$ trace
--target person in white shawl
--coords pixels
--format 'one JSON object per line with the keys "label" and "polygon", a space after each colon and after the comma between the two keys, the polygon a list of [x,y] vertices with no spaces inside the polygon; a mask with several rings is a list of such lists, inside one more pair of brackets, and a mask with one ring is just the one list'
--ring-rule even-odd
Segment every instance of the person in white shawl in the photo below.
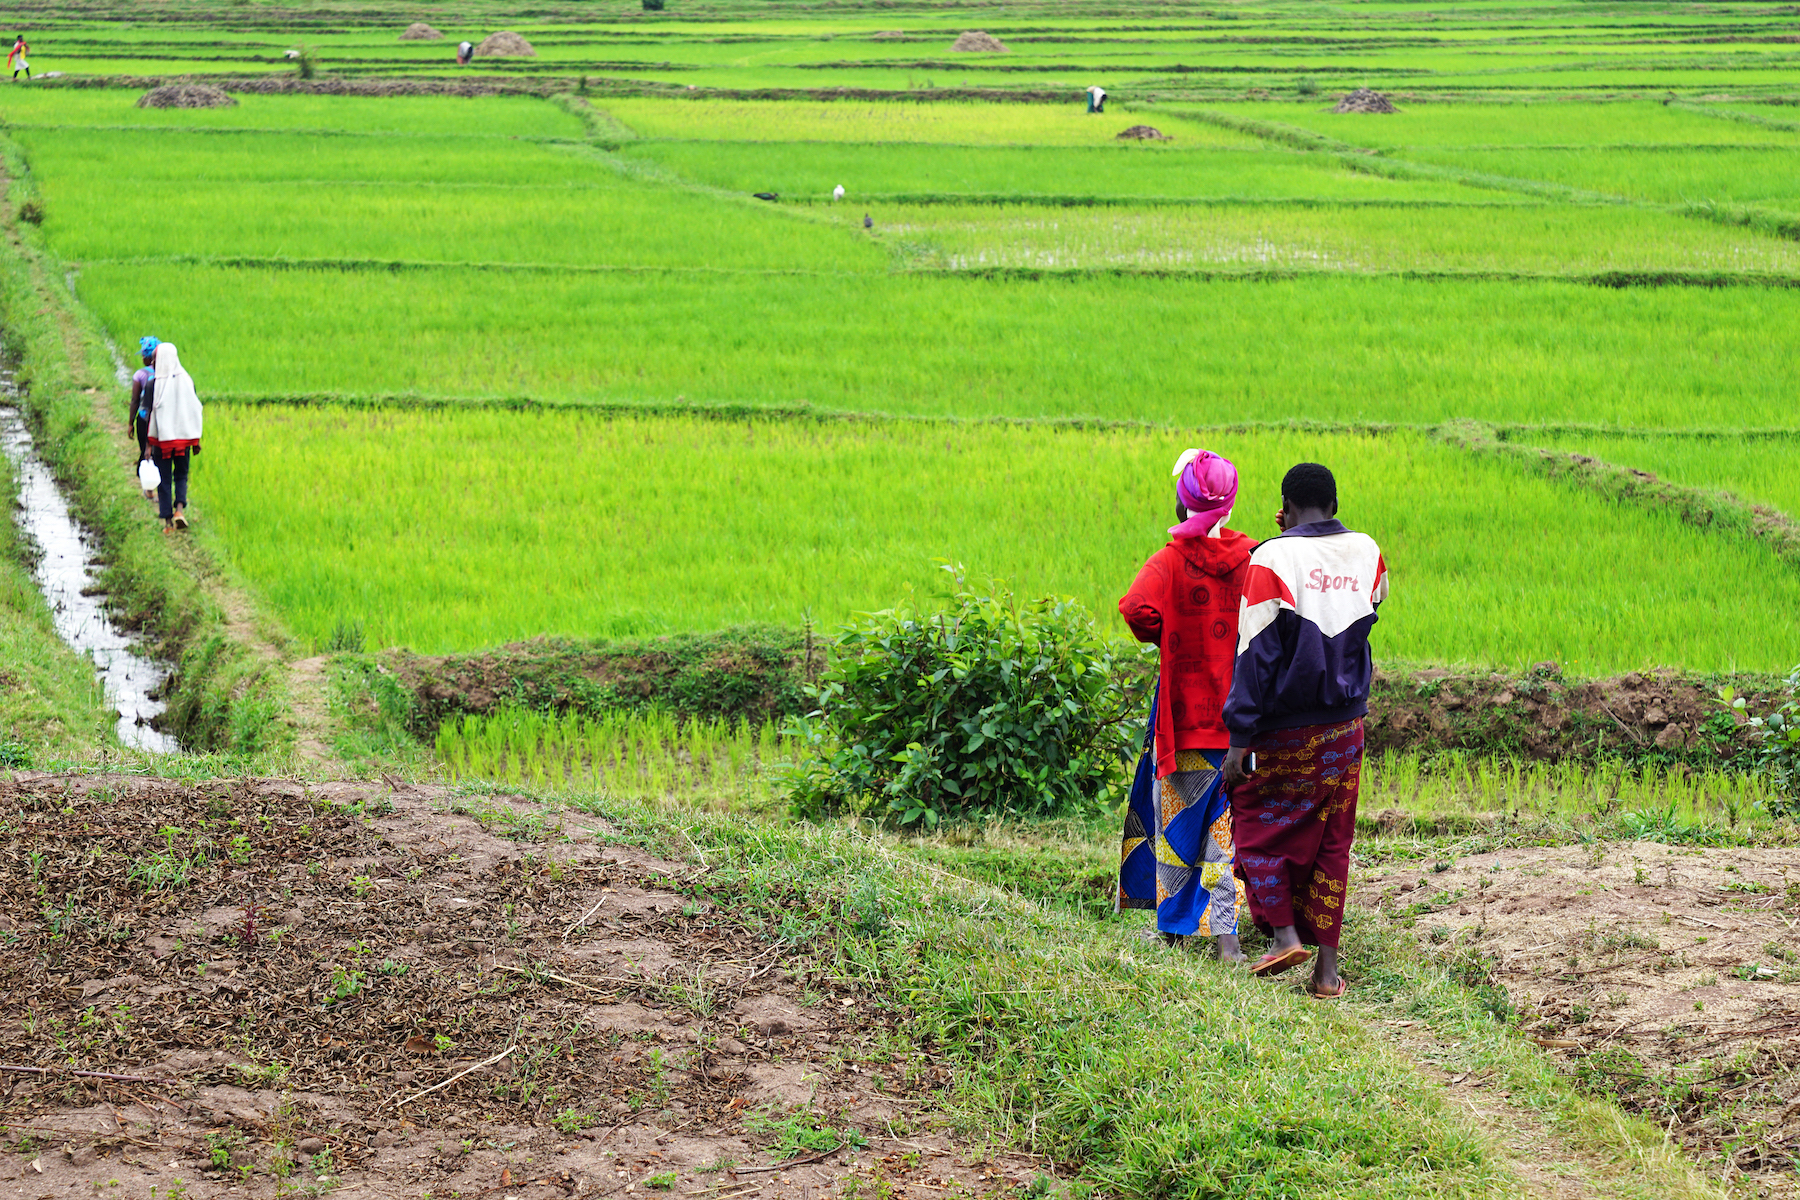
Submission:
{"label": "person in white shawl", "polygon": [[204,414],[192,380],[180,363],[176,346],[164,341],[155,348],[154,402],[147,431],[147,443],[162,475],[158,488],[159,511],[166,531],[187,528],[186,506],[191,459],[200,449]]}

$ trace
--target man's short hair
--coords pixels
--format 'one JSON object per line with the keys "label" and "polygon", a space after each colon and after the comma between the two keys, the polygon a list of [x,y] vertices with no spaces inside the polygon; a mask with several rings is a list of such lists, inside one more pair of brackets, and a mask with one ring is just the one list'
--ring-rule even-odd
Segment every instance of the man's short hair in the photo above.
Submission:
{"label": "man's short hair", "polygon": [[1285,504],[1296,509],[1315,508],[1331,512],[1337,501],[1337,490],[1334,476],[1328,468],[1319,463],[1301,463],[1292,467],[1283,478],[1281,492]]}

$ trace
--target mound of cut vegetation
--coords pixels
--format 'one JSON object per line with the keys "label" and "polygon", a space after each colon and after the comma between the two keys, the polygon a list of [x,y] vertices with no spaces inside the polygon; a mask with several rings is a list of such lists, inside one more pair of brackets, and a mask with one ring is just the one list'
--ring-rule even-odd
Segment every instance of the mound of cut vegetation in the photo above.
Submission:
{"label": "mound of cut vegetation", "polygon": [[960,35],[952,45],[951,50],[958,52],[997,53],[1006,53],[1007,49],[1002,42],[984,31],[966,31]]}
{"label": "mound of cut vegetation", "polygon": [[444,35],[438,30],[427,23],[419,22],[414,22],[407,27],[400,36],[400,40],[440,40]]}
{"label": "mound of cut vegetation", "polygon": [[239,102],[223,90],[206,84],[182,83],[160,86],[144,94],[137,102],[137,107],[166,109],[173,108],[219,108],[236,106]]}
{"label": "mound of cut vegetation", "polygon": [[872,40],[892,40],[901,39],[905,37],[904,31],[898,30],[887,30],[877,32],[872,35]]}
{"label": "mound of cut vegetation", "polygon": [[1398,111],[1385,95],[1366,87],[1362,87],[1344,96],[1332,110],[1336,113],[1394,113]]}
{"label": "mound of cut vegetation", "polygon": [[536,51],[526,39],[516,33],[509,31],[498,31],[483,39],[475,48],[473,53],[475,57],[536,57]]}
{"label": "mound of cut vegetation", "polygon": [[1173,140],[1153,127],[1139,124],[1129,127],[1115,136],[1119,139],[1154,140]]}

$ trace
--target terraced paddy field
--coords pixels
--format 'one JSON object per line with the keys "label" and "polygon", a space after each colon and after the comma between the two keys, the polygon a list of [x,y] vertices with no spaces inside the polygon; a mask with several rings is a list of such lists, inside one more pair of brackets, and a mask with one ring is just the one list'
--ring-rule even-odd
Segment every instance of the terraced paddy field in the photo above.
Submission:
{"label": "terraced paddy field", "polygon": [[[1704,673],[1744,672],[1760,703],[1800,655],[1800,494],[1797,59],[1791,10],[1743,4],[1541,3],[803,9],[731,0],[501,13],[171,4],[50,13],[28,28],[40,80],[0,88],[5,348],[39,445],[96,537],[112,608],[174,667],[167,722],[197,754],[124,764],[194,781],[5,774],[92,750],[106,705],[50,635],[17,546],[0,573],[0,822],[20,854],[5,934],[38,1024],[0,1015],[11,1062],[152,1072],[144,1043],[257,1055],[178,1097],[253,1094],[268,1120],[190,1109],[84,1163],[75,1136],[16,1123],[65,1117],[110,1081],[27,1080],[0,1105],[0,1178],[140,1198],[357,1190],[549,1196],[647,1190],[786,1200],[901,1194],[1176,1199],[1295,1196],[1795,1197],[1800,1125],[1794,1108],[1792,824]],[[1118,820],[996,821],[929,836],[784,819],[806,723],[785,723],[842,619],[945,590],[944,564],[1078,600],[1134,666],[1115,600],[1172,521],[1168,465],[1197,444],[1230,455],[1244,476],[1234,526],[1268,535],[1284,469],[1314,459],[1337,470],[1346,520],[1381,541],[1395,586],[1375,634],[1381,666],[1345,950],[1353,991],[1330,1007],[1146,940],[1110,906]],[[142,334],[176,342],[209,407],[188,536],[166,536],[132,484],[121,372]],[[237,104],[207,111],[137,108],[149,84],[179,75],[225,85]],[[536,55],[453,65],[452,46],[510,25]],[[1383,89],[1397,113],[1330,112],[1358,85]],[[344,1103],[334,1116],[277,1092],[317,1084]],[[169,955],[118,922],[154,910]],[[984,27],[1005,52],[950,49]],[[447,36],[400,41],[420,16]]]}
{"label": "terraced paddy field", "polygon": [[[1704,529],[1490,448],[1456,422],[1491,423],[1510,447],[1541,445],[1659,474],[1733,504],[1795,509],[1776,440],[1733,432],[1793,430],[1800,263],[1780,221],[1800,135],[1769,82],[1792,54],[1777,20],[1758,9],[1462,9],[1427,24],[1402,9],[1321,15],[1279,6],[1136,23],[1045,11],[987,22],[1006,54],[952,54],[965,18],[939,13],[755,21],[739,10],[520,27],[536,57],[477,60],[462,83],[533,82],[534,96],[239,95],[236,108],[140,110],[133,88],[18,87],[0,94],[26,227],[116,346],[149,331],[177,343],[212,403],[212,454],[203,460],[195,505],[218,552],[302,643],[320,645],[347,622],[381,643],[448,652],[530,636],[702,630],[747,620],[830,622],[932,584],[936,559],[1077,596],[1109,624],[1111,602],[1166,526],[1164,461],[1190,443],[1225,447],[1247,467],[1240,525],[1264,533],[1285,461],[1316,457],[1340,467],[1349,517],[1388,544],[1397,584],[1383,651],[1417,663],[1777,670],[1800,658],[1800,637],[1779,603],[1732,615],[1719,580],[1755,578],[1781,598],[1800,587],[1791,551],[1748,518]],[[268,61],[303,40],[322,80],[451,74],[442,44],[320,18],[277,35],[245,15],[132,33],[142,70],[279,75]],[[45,28],[36,50],[100,73],[123,27],[90,20]],[[1330,113],[1334,78],[1393,87],[1401,112]],[[1108,114],[1085,113],[1080,86],[1112,88]],[[1116,134],[1141,123],[1164,136],[1122,143]]]}

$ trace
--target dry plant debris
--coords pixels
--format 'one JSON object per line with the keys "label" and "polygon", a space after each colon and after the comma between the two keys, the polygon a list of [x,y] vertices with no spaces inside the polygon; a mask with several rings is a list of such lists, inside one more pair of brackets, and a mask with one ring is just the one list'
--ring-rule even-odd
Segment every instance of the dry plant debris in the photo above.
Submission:
{"label": "dry plant debris", "polygon": [[1591,1090],[1613,1097],[1690,1146],[1729,1161],[1747,1175],[1791,1180],[1800,1151],[1800,878],[1792,849],[1700,847],[1637,841],[1554,848],[1509,849],[1418,868],[1377,870],[1362,888],[1361,902],[1416,921],[1427,942],[1491,979],[1521,1015],[1523,1033],[1565,1060],[1565,1068]]}
{"label": "dry plant debris", "polygon": [[1132,126],[1120,132],[1116,137],[1120,139],[1159,140],[1173,140],[1167,135],[1163,134],[1153,127],[1141,124]]}
{"label": "dry plant debris", "polygon": [[983,31],[966,31],[959,36],[951,46],[951,51],[962,52],[993,53],[1006,53],[1007,49],[1001,41]]}
{"label": "dry plant debris", "polygon": [[473,50],[474,57],[535,57],[537,52],[526,39],[512,31],[499,31],[484,38]]}
{"label": "dry plant debris", "polygon": [[[931,1114],[949,1072],[895,1038],[900,1011],[886,999],[828,977],[757,923],[739,920],[704,898],[704,870],[608,842],[603,821],[488,797],[457,799],[442,789],[246,780],[186,785],[128,777],[26,775],[0,784],[0,962],[11,1000],[0,1020],[0,1062],[47,1073],[0,1072],[0,1180],[29,1180],[35,1193],[146,1196],[181,1179],[190,1196],[275,1192],[299,1175],[377,1191],[600,1195],[638,1186],[743,1187],[762,1197],[804,1196],[851,1174],[894,1182],[915,1175],[972,1195],[1013,1187],[1037,1173],[1030,1159],[967,1153],[934,1129]],[[130,1076],[145,1083],[72,1075],[69,1068]]]}
{"label": "dry plant debris", "polygon": [[1384,94],[1363,86],[1344,96],[1331,111],[1338,113],[1394,113],[1398,111]]}
{"label": "dry plant debris", "polygon": [[438,30],[427,23],[419,22],[413,22],[399,36],[400,40],[440,40],[444,35]]}
{"label": "dry plant debris", "polygon": [[238,105],[238,101],[226,92],[212,85],[193,83],[178,83],[157,87],[145,93],[137,102],[137,107],[162,109],[177,108],[195,109],[232,107]]}

